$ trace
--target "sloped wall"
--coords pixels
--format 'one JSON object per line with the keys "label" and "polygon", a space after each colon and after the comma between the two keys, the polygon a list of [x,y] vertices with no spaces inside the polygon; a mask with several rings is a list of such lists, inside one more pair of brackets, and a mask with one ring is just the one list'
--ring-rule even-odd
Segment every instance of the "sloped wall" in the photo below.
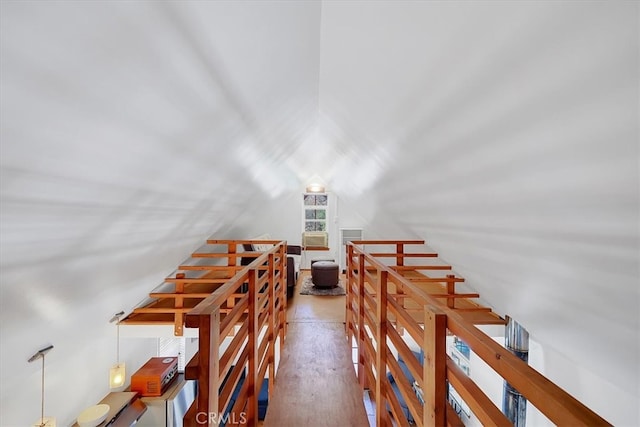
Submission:
{"label": "sloped wall", "polygon": [[[58,418],[58,425],[70,425],[84,408],[94,404],[108,393],[108,369],[115,360],[115,327],[107,322],[117,310],[129,310],[209,236],[239,233],[248,225],[247,205],[264,205],[292,185],[286,171],[260,170],[255,161],[276,140],[284,153],[295,144],[295,136],[314,124],[317,111],[319,6],[313,3],[213,2],[68,2],[2,2],[2,27],[1,242],[1,394],[0,425],[10,427],[31,425],[40,415],[40,365],[26,363],[31,354],[50,343],[56,347],[46,358],[46,414]],[[121,356],[131,374],[156,351],[155,340],[123,338]]]}
{"label": "sloped wall", "polygon": [[[2,2],[0,180],[1,246],[0,425],[23,426],[38,418],[39,369],[25,360],[48,342],[57,346],[47,359],[48,412],[65,425],[107,392],[105,375],[113,359],[113,329],[106,322],[115,311],[130,308],[208,236],[241,237],[262,234],[275,221],[275,233],[291,241],[299,234],[299,222],[277,212],[281,206],[297,206],[302,185],[316,173],[339,198],[339,226],[363,226],[367,238],[423,237],[499,311],[517,318],[544,348],[546,373],[617,425],[638,424],[638,266],[638,6],[636,2],[91,2]],[[124,341],[123,356],[132,370],[149,356],[150,342]]]}
{"label": "sloped wall", "polygon": [[[638,314],[639,303],[638,242],[638,2],[561,2],[325,2],[322,15],[321,115],[332,115],[320,133],[346,143],[359,159],[349,184],[352,191],[343,195],[354,206],[370,204],[408,235],[422,236],[499,312],[516,318],[544,348],[546,374],[615,424],[632,425],[640,422],[634,402],[638,401]],[[374,218],[368,226],[384,236],[389,222]]]}

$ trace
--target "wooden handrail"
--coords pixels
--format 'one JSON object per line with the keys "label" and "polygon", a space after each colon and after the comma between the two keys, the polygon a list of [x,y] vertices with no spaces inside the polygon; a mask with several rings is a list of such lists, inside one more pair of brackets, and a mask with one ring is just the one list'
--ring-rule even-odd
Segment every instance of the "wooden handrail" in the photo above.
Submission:
{"label": "wooden handrail", "polygon": [[[431,270],[427,264],[412,268],[400,264],[410,253],[405,252],[405,244],[423,244],[423,241],[351,241],[346,247],[347,271],[346,326],[349,339],[356,339],[358,350],[358,376],[361,386],[369,388],[376,401],[377,425],[388,425],[389,408],[396,424],[406,426],[406,421],[385,373],[389,372],[393,375],[413,417],[418,426],[439,426],[460,424],[446,397],[449,383],[484,425],[510,426],[509,421],[473,381],[446,355],[446,333],[454,334],[464,341],[472,351],[509,383],[550,420],[559,425],[605,426],[610,424],[565,391],[497,343],[474,325],[468,317],[491,313],[489,308],[478,306],[456,307],[455,301],[478,296],[474,293],[455,293],[455,283],[465,280],[451,275],[443,279],[426,277],[415,280],[416,270]],[[398,362],[401,357],[422,389],[424,405],[417,408],[408,383],[402,383]],[[407,346],[397,342],[405,330],[424,350],[424,363],[420,373],[418,362]],[[368,253],[363,249],[363,245],[394,245],[399,253],[376,252]],[[442,282],[442,292],[429,292],[421,286],[433,286],[435,282]],[[378,257],[395,258],[398,265],[385,265]],[[397,353],[397,360],[388,345],[390,341]],[[421,256],[431,259],[432,253],[422,252]],[[374,365],[377,371],[375,375],[370,370]],[[411,277],[404,277],[402,273],[411,273]],[[420,257],[412,253],[411,258]]]}
{"label": "wooden handrail", "polygon": [[[198,328],[199,344],[198,352],[188,364],[188,376],[198,380],[198,396],[184,418],[185,425],[217,425],[221,422],[232,424],[234,420],[242,420],[248,425],[256,425],[258,418],[258,397],[267,371],[270,379],[268,388],[272,389],[275,378],[275,346],[279,345],[281,350],[284,343],[286,321],[286,241],[265,241],[274,244],[273,248],[263,253],[249,253],[255,258],[248,266],[244,267],[187,313],[185,321],[186,326]],[[237,246],[252,241],[240,240],[208,240],[209,244],[224,245],[230,253],[218,253],[220,258],[235,259]],[[228,338],[231,328],[241,325],[232,338]],[[231,341],[229,346],[222,352],[221,347],[225,339]],[[236,402],[231,406],[231,395],[238,389]],[[232,298],[239,293],[244,295],[239,298]],[[234,302],[230,308],[230,297]],[[238,292],[246,288],[246,293]]]}
{"label": "wooden handrail", "polygon": [[[214,245],[214,249],[204,249],[193,254],[191,258],[176,269],[175,276],[167,277],[163,280],[162,284],[149,293],[150,299],[145,300],[141,306],[135,308],[121,323],[128,324],[174,324],[174,335],[180,336],[184,335],[185,313],[213,293],[244,268],[241,259],[252,261],[261,257],[264,252],[248,251],[238,252],[239,246],[255,243],[277,245],[281,241],[271,240],[267,241],[257,240],[215,240],[209,239],[206,244]],[[229,295],[227,308],[221,307],[220,314],[224,315],[242,295],[237,293]],[[265,272],[269,269],[265,263],[255,267],[261,272]]]}

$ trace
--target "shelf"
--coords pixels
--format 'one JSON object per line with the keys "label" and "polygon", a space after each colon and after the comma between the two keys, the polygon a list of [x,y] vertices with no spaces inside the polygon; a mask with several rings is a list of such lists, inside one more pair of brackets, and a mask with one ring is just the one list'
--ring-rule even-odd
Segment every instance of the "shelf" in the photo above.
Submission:
{"label": "shelf", "polygon": [[[104,422],[97,426],[100,427],[129,427],[133,424],[146,412],[147,408],[145,404],[138,398],[138,392],[111,392],[100,401],[99,404],[105,404],[109,405],[110,409]],[[79,427],[77,421],[71,427]]]}

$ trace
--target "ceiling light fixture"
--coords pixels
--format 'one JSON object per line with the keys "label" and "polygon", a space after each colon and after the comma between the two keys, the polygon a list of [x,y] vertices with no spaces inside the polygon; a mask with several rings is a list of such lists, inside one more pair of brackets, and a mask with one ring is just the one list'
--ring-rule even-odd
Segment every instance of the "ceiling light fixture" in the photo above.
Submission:
{"label": "ceiling light fixture", "polygon": [[111,323],[116,322],[117,331],[116,356],[116,363],[110,370],[109,381],[110,389],[117,389],[124,386],[126,376],[125,363],[120,363],[119,358],[119,332],[120,318],[124,315],[124,311],[120,311],[111,318],[109,322]]}
{"label": "ceiling light fixture", "polygon": [[309,184],[306,188],[306,191],[309,193],[324,193],[325,191],[325,187],[321,184],[315,183],[311,183],[313,184]]}
{"label": "ceiling light fixture", "polygon": [[39,359],[42,359],[42,368],[41,391],[41,416],[39,420],[32,427],[56,427],[56,419],[52,417],[44,417],[44,401],[45,379],[45,355],[53,348],[53,344],[47,347],[37,351],[32,357],[28,359],[28,362],[31,363]]}

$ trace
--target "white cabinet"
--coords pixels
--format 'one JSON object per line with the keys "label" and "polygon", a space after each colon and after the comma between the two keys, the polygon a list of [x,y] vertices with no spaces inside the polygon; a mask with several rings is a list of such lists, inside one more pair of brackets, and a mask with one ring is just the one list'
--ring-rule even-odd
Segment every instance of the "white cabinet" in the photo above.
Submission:
{"label": "white cabinet", "polygon": [[339,250],[340,252],[339,259],[340,269],[342,270],[346,269],[346,244],[351,241],[357,241],[363,239],[363,228],[340,228],[340,246]]}

